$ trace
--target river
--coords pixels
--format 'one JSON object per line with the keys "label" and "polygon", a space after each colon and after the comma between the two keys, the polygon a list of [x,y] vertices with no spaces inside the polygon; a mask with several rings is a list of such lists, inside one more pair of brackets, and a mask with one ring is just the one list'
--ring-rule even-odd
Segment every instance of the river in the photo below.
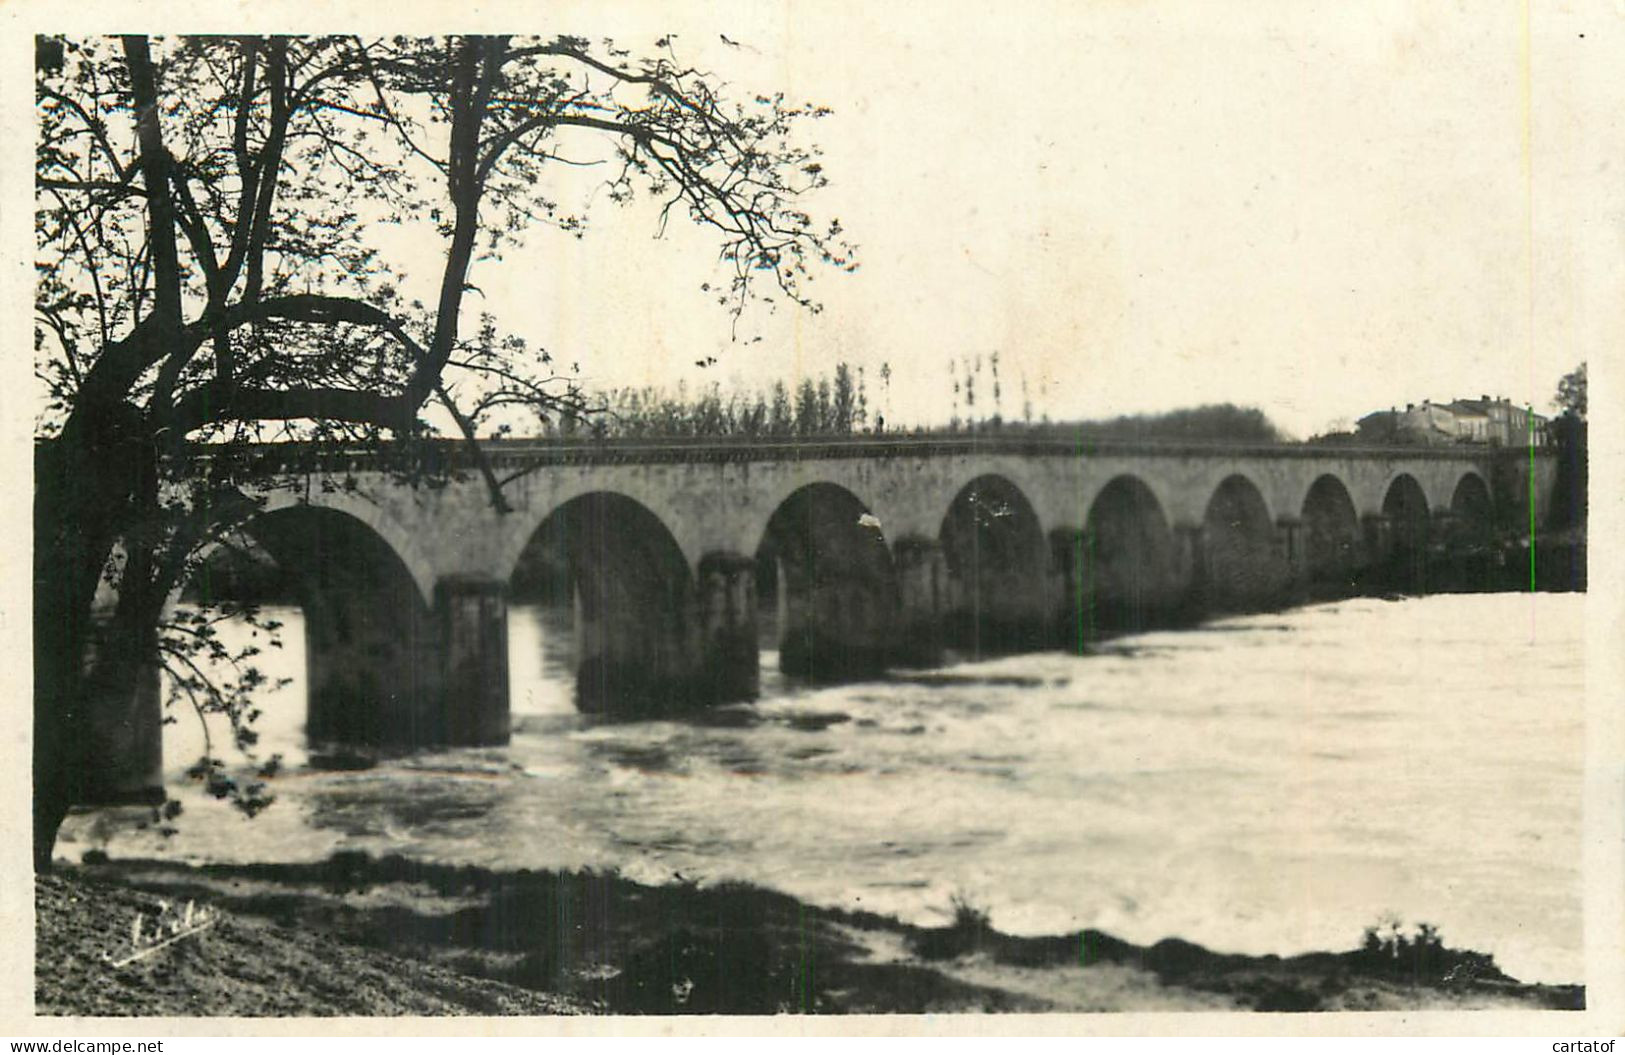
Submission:
{"label": "river", "polygon": [[[59,850],[201,861],[306,860],[347,849],[492,868],[612,868],[635,880],[747,880],[823,904],[873,910],[921,923],[944,923],[955,897],[986,909],[1001,931],[1043,935],[1092,926],[1142,944],[1174,935],[1218,950],[1257,953],[1353,948],[1365,927],[1388,917],[1437,925],[1448,944],[1493,953],[1502,969],[1524,981],[1584,981],[1580,858],[1584,733],[1583,594],[1498,594],[1350,600],[1110,641],[1085,658],[1059,653],[1016,656],[822,689],[784,681],[766,653],[762,701],[708,712],[691,722],[600,723],[573,711],[565,629],[549,611],[518,607],[509,616],[514,735],[508,748],[445,751],[352,771],[312,770],[304,760],[298,683],[267,698],[261,751],[286,756],[273,807],[251,821],[185,787],[184,767],[202,745],[195,719],[172,725],[164,744],[175,796],[186,805],[174,836],[126,830],[89,815],[69,819]],[[276,611],[289,626],[273,674],[297,674],[304,665],[299,611]]]}

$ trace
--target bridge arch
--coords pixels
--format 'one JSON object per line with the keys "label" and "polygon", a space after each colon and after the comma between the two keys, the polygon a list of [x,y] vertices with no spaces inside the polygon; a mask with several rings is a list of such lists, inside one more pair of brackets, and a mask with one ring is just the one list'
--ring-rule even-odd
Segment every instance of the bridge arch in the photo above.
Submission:
{"label": "bridge arch", "polygon": [[1488,525],[1493,514],[1493,507],[1489,486],[1482,476],[1475,471],[1469,470],[1461,475],[1453,490],[1449,508],[1452,513],[1463,520],[1478,522]]}
{"label": "bridge arch", "polygon": [[[565,473],[532,473],[516,482],[511,497],[518,510],[498,519],[494,549],[479,554],[479,566],[489,567],[494,578],[510,578],[541,529],[565,507],[596,495],[615,495],[634,503],[660,523],[663,532],[675,541],[685,561],[692,569],[712,542],[713,524],[684,508],[684,500],[701,503],[711,496],[662,485],[660,479],[638,466],[627,467],[612,465]],[[489,503],[484,491],[463,496],[462,502]]]}
{"label": "bridge arch", "polygon": [[1443,548],[1455,565],[1458,577],[1463,569],[1476,565],[1486,572],[1488,568],[1481,565],[1490,558],[1488,547],[1495,533],[1494,509],[1490,489],[1484,478],[1475,471],[1470,470],[1461,474],[1454,486],[1443,522],[1433,524],[1436,532],[1442,527]]}
{"label": "bridge arch", "polygon": [[576,672],[576,705],[585,712],[642,716],[687,708],[693,673],[689,636],[694,580],[679,544],[658,515],[633,498],[612,491],[588,491],[558,504],[534,529],[507,576],[512,600],[570,608],[574,633],[567,649]]}
{"label": "bridge arch", "polygon": [[1388,522],[1391,539],[1390,570],[1398,585],[1405,589],[1418,590],[1425,589],[1431,527],[1429,506],[1423,488],[1412,474],[1401,472],[1394,476],[1388,485],[1383,498],[1382,513]]}
{"label": "bridge arch", "polygon": [[287,575],[271,554],[245,531],[237,529],[207,540],[191,560],[192,570],[175,585],[166,603],[166,614],[179,605],[209,606],[224,603],[246,603],[258,605],[275,605],[281,602],[298,603]]}
{"label": "bridge arch", "polygon": [[349,512],[317,504],[286,503],[250,517],[239,530],[211,545],[177,599],[182,603],[296,604],[302,611],[304,626],[306,739],[314,747],[406,749],[450,742],[455,718],[443,712],[437,636],[433,614],[407,564],[387,539]]}
{"label": "bridge arch", "polygon": [[1327,594],[1346,592],[1355,588],[1355,577],[1360,563],[1361,545],[1360,523],[1352,497],[1345,483],[1335,473],[1324,473],[1313,481],[1305,495],[1301,507],[1307,577],[1313,592]]}
{"label": "bridge arch", "polygon": [[1146,481],[1133,474],[1121,474],[1111,479],[1095,496],[1087,512],[1080,570],[1072,585],[1078,596],[1069,601],[1086,632],[1138,631],[1154,624],[1176,604],[1179,588],[1175,540],[1163,507]]}
{"label": "bridge arch", "polygon": [[1276,599],[1287,583],[1288,573],[1278,545],[1276,527],[1260,489],[1245,474],[1235,473],[1222,480],[1208,501],[1203,518],[1202,602],[1214,611],[1238,611],[1253,608]]}
{"label": "bridge arch", "polygon": [[817,482],[800,485],[777,505],[763,530],[754,553],[761,630],[779,652],[779,669],[786,673],[823,680],[858,678],[876,674],[889,663],[899,604],[898,575],[881,523],[852,491],[836,483]]}
{"label": "bridge arch", "polygon": [[409,528],[409,520],[383,502],[372,498],[358,490],[338,488],[277,487],[264,492],[261,516],[293,509],[310,508],[331,510],[345,515],[362,524],[387,545],[405,567],[418,589],[422,603],[432,605],[438,572],[434,561]]}
{"label": "bridge arch", "polygon": [[1058,474],[1054,465],[1033,465],[1011,455],[971,457],[964,459],[949,476],[945,487],[938,491],[937,509],[946,517],[972,488],[991,488],[990,494],[1002,494],[1013,501],[1018,498],[1023,518],[1029,513],[1040,537],[1077,515],[1074,500],[1074,476],[1064,472]]}
{"label": "bridge arch", "polygon": [[1053,608],[1047,601],[1050,590],[1050,552],[1037,514],[1024,492],[1004,475],[984,472],[960,488],[942,518],[938,534],[949,578],[948,634],[950,641],[977,656],[987,651],[1042,647]]}

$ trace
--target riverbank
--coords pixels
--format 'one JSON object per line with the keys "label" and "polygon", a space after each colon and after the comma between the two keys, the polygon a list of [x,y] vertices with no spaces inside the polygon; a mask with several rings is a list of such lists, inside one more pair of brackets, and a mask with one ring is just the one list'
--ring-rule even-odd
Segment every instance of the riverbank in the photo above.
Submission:
{"label": "riverbank", "polygon": [[[1426,940],[1370,934],[1361,949],[1286,957],[1225,955],[1174,938],[1141,947],[1094,930],[1039,939],[1002,935],[973,905],[955,904],[953,923],[932,929],[881,916],[816,907],[765,889],[739,884],[698,886],[679,877],[656,887],[594,872],[504,872],[343,853],[315,864],[190,866],[158,861],[120,861],[66,866],[36,881],[36,1004],[46,1015],[448,1015],[865,1013],[1222,1010],[1295,1011],[1584,1007],[1584,987],[1523,985],[1499,972],[1489,957]],[[218,914],[210,925],[126,966],[112,967],[104,956],[127,956],[134,917],[169,918],[187,903]]]}

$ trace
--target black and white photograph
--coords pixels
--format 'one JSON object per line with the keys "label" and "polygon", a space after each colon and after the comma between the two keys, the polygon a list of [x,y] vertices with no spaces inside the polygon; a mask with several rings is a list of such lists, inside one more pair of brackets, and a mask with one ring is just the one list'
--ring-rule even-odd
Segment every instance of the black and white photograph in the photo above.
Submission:
{"label": "black and white photograph", "polygon": [[3,601],[11,695],[34,708],[11,724],[15,849],[4,900],[22,950],[17,1032],[68,1036],[79,1022],[335,1021],[469,1016],[547,1032],[566,1018],[727,1016],[774,1032],[814,1016],[893,1033],[930,1029],[1078,1032],[1415,1032],[1425,1027],[1604,1037],[1620,1030],[1619,588],[1588,528],[1617,529],[1618,356],[1625,333],[1625,9],[1615,3],[1048,2],[776,3],[407,5],[315,15],[292,6],[0,8],[6,27],[7,448],[14,496]]}

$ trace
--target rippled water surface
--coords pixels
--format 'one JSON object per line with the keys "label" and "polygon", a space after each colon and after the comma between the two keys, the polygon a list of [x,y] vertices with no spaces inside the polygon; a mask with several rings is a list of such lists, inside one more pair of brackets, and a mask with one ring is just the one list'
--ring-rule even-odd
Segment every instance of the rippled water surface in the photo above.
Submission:
{"label": "rippled water surface", "polygon": [[[1347,948],[1385,914],[1437,924],[1450,944],[1492,952],[1508,972],[1525,980],[1582,981],[1580,813],[1583,741],[1583,596],[1474,595],[1345,602],[1118,640],[1087,657],[1043,653],[905,674],[883,681],[815,690],[781,681],[768,667],[761,703],[709,711],[693,722],[597,723],[574,713],[563,655],[567,630],[540,609],[515,609],[510,626],[515,730],[509,748],[442,752],[355,772],[314,771],[304,764],[298,685],[268,698],[264,748],[288,757],[272,809],[250,822],[178,785],[200,742],[193,721],[175,725],[165,749],[185,811],[180,833],[165,840],[144,831],[111,836],[113,855],[162,855],[194,860],[296,860],[349,849],[503,868],[613,867],[636,879],[748,879],[810,900],[941,923],[955,894],[987,908],[1001,930],[1043,934],[1094,926],[1139,943],[1174,935],[1218,949],[1258,953]],[[64,853],[109,839],[107,828],[84,816],[70,821]],[[286,674],[303,669],[298,610],[287,612]]]}

